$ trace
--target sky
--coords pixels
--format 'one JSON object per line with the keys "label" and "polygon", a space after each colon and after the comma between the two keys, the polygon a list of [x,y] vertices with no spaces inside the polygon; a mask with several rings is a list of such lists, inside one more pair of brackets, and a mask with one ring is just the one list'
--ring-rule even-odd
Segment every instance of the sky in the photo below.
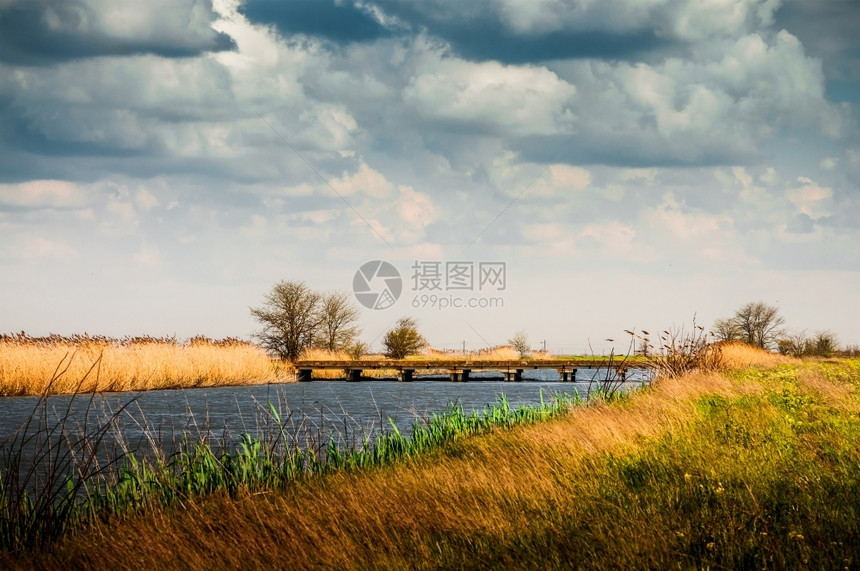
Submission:
{"label": "sky", "polygon": [[362,291],[361,337],[378,350],[381,336],[399,317],[414,317],[432,347],[474,350],[503,343],[525,330],[533,346],[559,353],[624,352],[628,331],[659,331],[710,325],[750,301],[776,305],[791,331],[831,330],[842,344],[860,344],[860,39],[860,3],[849,0],[422,0],[147,0],[0,0],[0,333],[250,337],[259,328],[250,313],[279,280],[302,281],[317,291]]}

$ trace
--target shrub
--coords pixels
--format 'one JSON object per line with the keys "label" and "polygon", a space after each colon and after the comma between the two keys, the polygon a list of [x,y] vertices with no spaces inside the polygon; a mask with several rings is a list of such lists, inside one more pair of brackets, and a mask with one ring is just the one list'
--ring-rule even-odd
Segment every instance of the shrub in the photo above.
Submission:
{"label": "shrub", "polygon": [[395,327],[391,330],[387,332],[383,340],[383,344],[385,349],[384,354],[388,357],[394,359],[402,359],[409,355],[416,354],[420,352],[427,344],[426,340],[421,336],[417,328],[417,321],[413,318],[404,317],[399,319]]}

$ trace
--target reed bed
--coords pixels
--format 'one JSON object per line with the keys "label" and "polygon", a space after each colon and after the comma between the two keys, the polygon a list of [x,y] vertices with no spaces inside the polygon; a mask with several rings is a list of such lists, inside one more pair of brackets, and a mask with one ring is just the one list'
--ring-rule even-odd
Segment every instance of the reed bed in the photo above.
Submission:
{"label": "reed bed", "polygon": [[301,360],[326,361],[350,361],[355,359],[346,351],[331,351],[326,349],[314,348],[306,348],[302,353],[299,358]]}
{"label": "reed bed", "polygon": [[[66,394],[78,392],[131,391],[254,384],[294,380],[291,367],[273,360],[259,347],[238,339],[213,340],[199,336],[183,342],[170,338],[136,337],[117,339],[85,335],[37,337],[17,335],[0,335],[0,396],[40,395],[47,390],[52,394]],[[94,372],[87,374],[94,365]]]}
{"label": "reed bed", "polygon": [[419,358],[427,360],[445,360],[458,359],[478,361],[518,360],[520,357],[518,352],[512,346],[497,346],[473,351],[460,351],[454,350],[446,351],[430,348],[426,349]]}
{"label": "reed bed", "polygon": [[250,489],[185,499],[181,506],[155,507],[133,517],[113,518],[66,538],[55,550],[23,554],[3,562],[20,568],[63,566],[97,568],[166,567],[209,568],[214,560],[222,568],[277,567],[362,569],[373,568],[521,568],[525,569],[596,568],[856,568],[860,563],[860,400],[860,360],[782,364],[777,368],[660,378],[646,390],[614,403],[592,403],[543,423],[520,425],[451,441],[442,447],[369,470],[343,470],[260,495]]}
{"label": "reed bed", "polygon": [[797,365],[801,363],[799,359],[771,352],[739,341],[716,344],[722,355],[722,368],[729,369],[744,369],[749,367],[764,368],[771,368],[789,364]]}

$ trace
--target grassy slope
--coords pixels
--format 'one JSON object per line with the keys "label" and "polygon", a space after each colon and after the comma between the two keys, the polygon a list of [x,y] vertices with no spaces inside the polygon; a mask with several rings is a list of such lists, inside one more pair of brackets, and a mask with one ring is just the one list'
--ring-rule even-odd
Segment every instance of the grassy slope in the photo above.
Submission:
{"label": "grassy slope", "polygon": [[786,365],[765,371],[755,369],[661,381],[654,388],[621,403],[585,407],[560,420],[464,440],[429,457],[362,474],[338,474],[277,494],[208,497],[178,509],[157,511],[120,520],[72,538],[52,554],[0,563],[53,568],[60,564],[100,568],[226,567],[324,567],[351,568],[396,567],[544,568],[579,566],[604,568],[687,566],[843,568],[860,566],[860,360]]}

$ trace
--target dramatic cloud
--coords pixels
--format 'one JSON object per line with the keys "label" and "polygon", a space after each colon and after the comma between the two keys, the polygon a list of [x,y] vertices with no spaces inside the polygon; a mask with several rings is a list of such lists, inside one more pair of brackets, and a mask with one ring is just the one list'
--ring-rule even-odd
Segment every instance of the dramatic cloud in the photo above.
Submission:
{"label": "dramatic cloud", "polygon": [[0,36],[0,61],[29,65],[46,65],[56,62],[79,58],[148,53],[168,57],[186,57],[209,51],[229,49],[234,45],[227,35],[216,32],[212,27],[216,15],[209,0],[148,0],[144,2],[116,2],[112,0],[66,0],[59,2],[48,0],[10,0],[0,3],[0,22],[3,32]]}
{"label": "dramatic cloud", "polygon": [[781,31],[768,41],[756,34],[718,43],[720,49],[708,50],[698,59],[669,58],[659,65],[597,62],[571,63],[559,66],[562,77],[577,88],[578,95],[570,110],[575,119],[569,125],[574,134],[523,138],[512,143],[526,158],[577,163],[638,164],[735,164],[756,161],[762,144],[780,133],[781,128],[813,127],[834,138],[840,134],[841,114],[824,99],[824,84],[819,62],[805,56],[802,46],[789,32]]}
{"label": "dramatic cloud", "polygon": [[[358,264],[387,258],[406,275],[416,260],[504,261],[509,271],[504,309],[464,316],[415,309],[405,295],[395,311],[420,317],[427,336],[500,342],[522,327],[562,338],[572,352],[599,327],[632,326],[628,318],[676,320],[696,311],[704,323],[751,299],[780,300],[797,327],[837,329],[844,340],[860,340],[857,321],[834,307],[860,303],[856,289],[860,259],[860,131],[857,127],[860,77],[855,29],[860,13],[853,2],[781,2],[777,0],[520,1],[388,0],[185,0],[129,3],[104,0],[0,0],[0,316],[5,329],[72,332],[246,335],[255,327],[247,311],[277,279],[301,279],[321,289],[346,289]],[[371,311],[362,317],[370,340],[394,318]],[[830,293],[803,297],[798,284],[826,283]]]}

